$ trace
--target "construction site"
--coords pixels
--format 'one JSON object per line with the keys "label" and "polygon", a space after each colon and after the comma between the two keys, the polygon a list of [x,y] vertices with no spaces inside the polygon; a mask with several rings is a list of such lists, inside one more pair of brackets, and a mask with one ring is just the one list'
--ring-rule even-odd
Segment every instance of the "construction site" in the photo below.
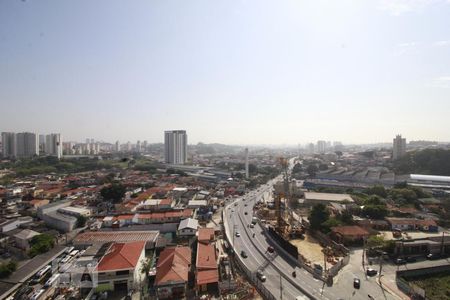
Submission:
{"label": "construction site", "polygon": [[291,178],[289,165],[290,161],[282,157],[278,159],[279,166],[283,177],[281,181],[275,184],[272,193],[262,201],[258,201],[254,207],[254,215],[264,223],[269,233],[275,233],[277,241],[283,244],[283,248],[294,249],[289,252],[303,265],[311,267],[315,273],[321,273],[327,270],[327,266],[330,267],[337,263],[344,255],[339,249],[334,249],[324,242],[319,241],[312,236],[308,230],[309,225],[304,208],[299,207],[299,200],[303,192]]}

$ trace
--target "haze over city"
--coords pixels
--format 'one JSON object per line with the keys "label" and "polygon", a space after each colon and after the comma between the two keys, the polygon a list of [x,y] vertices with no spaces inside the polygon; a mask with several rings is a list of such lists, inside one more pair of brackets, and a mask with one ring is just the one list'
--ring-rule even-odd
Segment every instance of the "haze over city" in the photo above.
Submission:
{"label": "haze over city", "polygon": [[349,143],[391,142],[397,132],[411,140],[427,140],[448,141],[450,101],[450,1],[444,1],[197,1],[135,1],[129,3],[110,1],[1,1],[0,6],[0,127],[2,131],[61,132],[65,140],[83,141],[87,137],[111,142],[145,140],[162,143],[164,129],[186,129],[189,134],[189,143],[214,142],[233,144],[303,144],[321,139]]}

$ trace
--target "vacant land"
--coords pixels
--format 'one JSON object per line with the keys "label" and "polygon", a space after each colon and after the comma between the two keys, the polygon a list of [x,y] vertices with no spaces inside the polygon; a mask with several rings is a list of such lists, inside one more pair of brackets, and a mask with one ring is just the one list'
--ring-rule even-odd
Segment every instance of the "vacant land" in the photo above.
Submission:
{"label": "vacant land", "polygon": [[318,241],[317,241],[312,237],[308,235],[306,235],[304,240],[298,239],[290,240],[290,242],[298,248],[299,253],[312,263],[317,263],[323,265],[324,258],[322,250],[323,249],[320,245]]}
{"label": "vacant land", "polygon": [[413,278],[415,279],[408,280],[425,290],[425,294],[427,299],[434,300],[445,300],[450,299],[450,272],[446,272],[429,277]]}

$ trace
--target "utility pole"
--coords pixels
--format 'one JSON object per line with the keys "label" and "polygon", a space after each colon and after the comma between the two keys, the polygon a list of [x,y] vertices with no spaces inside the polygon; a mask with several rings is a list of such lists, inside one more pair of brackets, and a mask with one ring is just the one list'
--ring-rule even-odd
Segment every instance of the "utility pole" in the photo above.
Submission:
{"label": "utility pole", "polygon": [[380,251],[379,260],[379,280],[381,277],[382,265],[383,253],[384,252]]}

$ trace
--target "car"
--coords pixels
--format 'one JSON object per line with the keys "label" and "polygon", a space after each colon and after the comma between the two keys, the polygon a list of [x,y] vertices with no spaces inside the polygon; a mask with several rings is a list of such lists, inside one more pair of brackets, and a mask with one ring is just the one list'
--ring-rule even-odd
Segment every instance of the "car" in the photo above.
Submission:
{"label": "car", "polygon": [[247,253],[243,250],[241,251],[241,255],[243,258],[247,258],[248,257]]}
{"label": "car", "polygon": [[414,257],[406,257],[406,261],[409,263],[412,263],[417,261],[418,260]]}
{"label": "car", "polygon": [[249,227],[252,228],[254,228],[254,224],[252,223],[250,223]]}
{"label": "car", "polygon": [[237,206],[239,204],[236,202],[235,201],[234,206]]}
{"label": "car", "polygon": [[268,246],[267,251],[270,253],[274,253],[275,250],[274,249],[272,246]]}
{"label": "car", "polygon": [[377,270],[373,269],[374,268],[369,268],[366,270],[366,274],[369,276],[374,276],[378,273]]}
{"label": "car", "polygon": [[427,255],[426,258],[430,260],[432,260],[439,259],[440,257],[440,255],[439,254],[435,254],[431,253]]}
{"label": "car", "polygon": [[353,283],[353,285],[355,289],[359,289],[360,287],[360,279],[356,278],[354,278]]}
{"label": "car", "polygon": [[245,202],[244,206],[246,207],[247,205]]}
{"label": "car", "polygon": [[244,215],[248,215],[248,213],[246,212],[244,212]]}
{"label": "car", "polygon": [[401,258],[397,258],[396,260],[395,258],[395,264],[399,265],[406,264],[406,260]]}
{"label": "car", "polygon": [[260,281],[264,282],[266,281],[266,277],[263,272],[262,270],[258,270],[257,273],[257,277]]}
{"label": "car", "polygon": [[236,237],[240,237],[240,233],[238,232],[236,232],[235,235]]}

